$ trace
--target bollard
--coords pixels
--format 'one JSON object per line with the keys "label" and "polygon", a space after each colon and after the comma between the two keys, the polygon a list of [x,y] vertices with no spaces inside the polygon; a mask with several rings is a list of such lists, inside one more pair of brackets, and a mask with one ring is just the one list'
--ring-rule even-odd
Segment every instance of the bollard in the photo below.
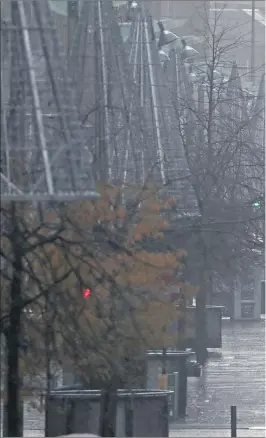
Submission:
{"label": "bollard", "polygon": [[231,406],[231,437],[237,437],[237,421],[236,406]]}
{"label": "bollard", "polygon": [[128,437],[133,437],[134,435],[134,414],[133,407],[132,398],[131,398],[125,402],[125,436]]}
{"label": "bollard", "polygon": [[178,397],[178,413],[180,418],[185,418],[186,414],[187,404],[187,356],[183,355],[185,356],[179,358],[179,366],[178,370],[179,376]]}

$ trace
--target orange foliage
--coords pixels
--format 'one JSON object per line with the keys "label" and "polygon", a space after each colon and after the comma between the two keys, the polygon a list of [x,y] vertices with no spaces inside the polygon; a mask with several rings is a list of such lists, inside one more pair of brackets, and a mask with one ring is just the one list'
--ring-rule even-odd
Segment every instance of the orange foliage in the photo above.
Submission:
{"label": "orange foliage", "polygon": [[[77,337],[76,343],[83,332],[85,338],[96,339],[98,348],[102,348],[102,357],[97,356],[97,364],[100,368],[106,360],[106,355],[111,355],[117,347],[113,345],[130,343],[148,348],[158,348],[177,345],[177,338],[169,330],[169,325],[179,316],[169,297],[165,274],[170,273],[173,277],[182,270],[181,258],[186,254],[181,250],[149,252],[143,243],[146,238],[157,238],[158,247],[168,224],[161,214],[163,204],[156,196],[153,190],[148,188],[139,192],[122,193],[119,189],[108,186],[100,188],[101,196],[99,200],[73,203],[64,208],[64,228],[61,234],[61,240],[48,244],[40,250],[36,250],[30,257],[35,271],[42,281],[51,284],[71,268],[71,272],[64,281],[59,284],[62,297],[67,298],[67,308],[63,306],[58,308],[58,314],[61,314],[61,322],[66,317],[68,321],[69,337]],[[93,292],[86,301],[82,297],[82,287],[89,287]],[[55,220],[53,212],[46,212],[45,221]],[[88,346],[89,355],[88,360],[94,360],[95,351]],[[59,316],[55,326],[60,333]],[[126,196],[127,202],[121,202]],[[73,321],[73,330],[69,327]],[[96,225],[101,229],[95,230]]]}
{"label": "orange foliage", "polygon": [[[156,197],[152,191],[147,189],[135,194],[133,200],[135,204],[134,208],[129,209],[121,203],[122,195],[117,188],[108,187],[99,189],[102,197],[98,200],[70,204],[65,212],[67,218],[62,235],[68,242],[67,255],[65,247],[53,243],[45,246],[45,257],[49,259],[49,263],[55,268],[60,268],[61,274],[64,265],[71,265],[75,269],[79,268],[80,274],[85,284],[90,284],[90,277],[97,278],[107,276],[121,285],[139,286],[161,282],[163,285],[163,272],[168,271],[179,271],[183,268],[180,259],[184,256],[184,251],[148,252],[141,243],[146,238],[162,239],[164,230],[168,227],[168,222],[160,215],[162,204]],[[45,264],[41,254],[34,262],[37,266]],[[99,242],[94,226],[101,226]],[[52,217],[49,211],[46,216],[46,220]]]}

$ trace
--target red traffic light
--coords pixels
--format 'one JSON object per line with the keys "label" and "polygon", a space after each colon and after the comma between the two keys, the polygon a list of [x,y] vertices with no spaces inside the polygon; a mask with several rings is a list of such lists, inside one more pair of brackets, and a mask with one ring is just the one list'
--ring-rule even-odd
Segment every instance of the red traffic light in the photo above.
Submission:
{"label": "red traffic light", "polygon": [[83,289],[83,297],[84,299],[88,298],[91,294],[91,290],[87,288]]}

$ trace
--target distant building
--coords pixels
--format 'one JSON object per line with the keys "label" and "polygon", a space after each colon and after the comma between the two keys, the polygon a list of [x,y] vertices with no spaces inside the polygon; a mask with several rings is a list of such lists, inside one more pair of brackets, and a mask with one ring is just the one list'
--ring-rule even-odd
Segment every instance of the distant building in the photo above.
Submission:
{"label": "distant building", "polygon": [[208,0],[190,0],[192,1],[184,0],[146,0],[147,5],[153,16],[157,19],[162,17],[166,18],[181,19],[188,19],[194,14],[197,9],[202,9],[203,6],[208,6],[209,2]]}
{"label": "distant building", "polygon": [[[210,7],[210,0],[146,0],[147,6],[155,20],[163,19],[170,19],[172,21],[171,28],[173,25],[178,32],[178,36],[197,35],[202,31]],[[170,22],[166,23],[170,25]]]}

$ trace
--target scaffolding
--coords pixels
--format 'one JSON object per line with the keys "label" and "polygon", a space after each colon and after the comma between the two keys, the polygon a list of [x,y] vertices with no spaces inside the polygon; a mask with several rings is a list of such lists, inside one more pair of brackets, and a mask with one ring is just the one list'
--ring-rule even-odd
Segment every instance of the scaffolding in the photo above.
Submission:
{"label": "scaffolding", "polygon": [[143,113],[145,128],[148,144],[146,159],[144,161],[147,170],[152,164],[154,181],[163,187],[168,196],[173,196],[177,201],[180,214],[194,215],[198,213],[197,199],[191,183],[191,177],[185,151],[180,137],[180,133],[171,94],[167,82],[167,77],[162,66],[151,17],[142,4],[136,12],[127,44],[129,62],[132,70],[134,83],[136,84],[140,108]]}
{"label": "scaffolding", "polygon": [[13,0],[10,4],[10,21],[2,21],[1,26],[2,50],[1,55],[1,123],[1,201],[23,201],[70,200],[80,198],[92,199],[97,197],[92,170],[92,145],[85,140],[84,131],[80,124],[75,103],[75,93],[67,74],[65,57],[59,43],[48,0]]}
{"label": "scaffolding", "polygon": [[77,26],[72,45],[68,58],[68,67],[74,87],[77,91],[77,105],[80,119],[85,128],[89,138],[94,139],[94,165],[97,175],[97,181],[104,183],[108,182],[120,185],[141,183],[145,180],[142,166],[143,144],[141,113],[139,114],[135,88],[115,12],[111,0],[92,0],[83,3],[79,22]]}

